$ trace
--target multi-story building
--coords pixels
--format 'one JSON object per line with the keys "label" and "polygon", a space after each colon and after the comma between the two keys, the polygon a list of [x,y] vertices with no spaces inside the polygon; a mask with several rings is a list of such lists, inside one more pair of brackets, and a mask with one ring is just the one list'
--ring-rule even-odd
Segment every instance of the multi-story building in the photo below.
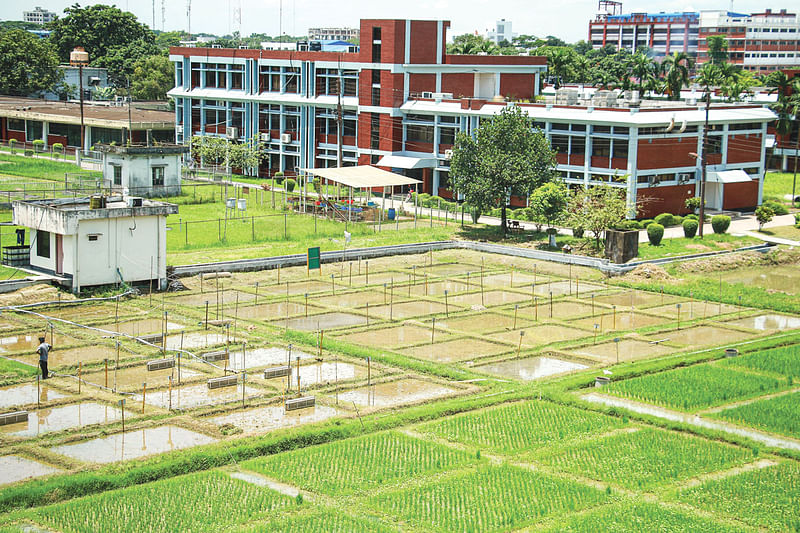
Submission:
{"label": "multi-story building", "polygon": [[698,64],[708,61],[708,53],[707,37],[714,35],[724,35],[728,43],[728,62],[738,65],[757,74],[763,74],[778,70],[800,66],[800,21],[795,13],[787,13],[786,9],[781,9],[778,13],[768,9],[764,13],[744,14],[725,11],[704,11],[700,13],[698,56]]}
{"label": "multi-story building", "polygon": [[[447,21],[361,20],[361,34],[371,38],[355,53],[268,51],[225,49],[171,48],[170,57],[176,66],[176,87],[168,93],[176,100],[177,142],[188,143],[193,135],[225,136],[243,142],[258,135],[267,146],[268,157],[258,171],[266,177],[279,170],[291,175],[299,168],[337,166],[337,102],[340,95],[343,109],[343,165],[376,164],[422,180],[421,191],[452,198],[448,183],[449,161],[457,132],[470,133],[508,105],[522,105],[558,151],[558,172],[570,186],[606,183],[624,190],[629,200],[643,203],[642,217],[664,212],[685,213],[684,200],[699,191],[700,162],[693,154],[702,153],[701,134],[705,111],[695,102],[643,102],[634,94],[598,92],[591,97],[567,90],[541,103],[539,94],[540,76],[546,69],[545,57],[450,55],[445,52]],[[710,110],[709,187],[716,191],[709,207],[744,209],[760,204],[764,162],[766,124],[775,118],[772,112],[760,106],[740,104],[714,104]],[[722,170],[739,170],[734,181],[730,174],[718,175]],[[513,205],[524,206],[527,199],[514,196]]]}
{"label": "multi-story building", "polygon": [[33,11],[23,11],[23,20],[26,22],[34,23],[42,25],[51,22],[56,18],[57,14],[55,13],[37,6]]}
{"label": "multi-story building", "polygon": [[334,27],[324,27],[322,28],[311,28],[307,31],[309,40],[331,41],[339,41],[360,40],[360,28]]}
{"label": "multi-story building", "polygon": [[611,44],[617,49],[625,49],[633,52],[642,47],[650,47],[656,57],[662,58],[675,52],[684,52],[692,56],[696,55],[698,48],[699,14],[692,12],[668,13],[641,13],[621,14],[621,2],[600,1],[601,11],[589,25],[589,41],[595,50]]}
{"label": "multi-story building", "polygon": [[499,44],[504,41],[512,44],[513,39],[518,35],[512,31],[512,21],[501,19],[497,21],[496,20],[495,29],[487,32],[487,39],[497,44]]}

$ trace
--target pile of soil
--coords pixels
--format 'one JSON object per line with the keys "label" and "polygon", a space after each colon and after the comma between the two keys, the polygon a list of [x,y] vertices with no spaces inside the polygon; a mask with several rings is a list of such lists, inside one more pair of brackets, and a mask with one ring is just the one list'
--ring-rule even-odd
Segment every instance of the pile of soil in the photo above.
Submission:
{"label": "pile of soil", "polygon": [[56,288],[48,284],[36,284],[10,293],[0,294],[0,306],[13,306],[31,303],[49,301],[58,301],[60,292],[60,301],[74,300],[75,296],[68,292],[60,291]]}
{"label": "pile of soil", "polygon": [[642,264],[625,274],[621,279],[627,281],[633,282],[650,281],[669,281],[674,278],[663,268],[654,264]]}
{"label": "pile of soil", "polygon": [[767,253],[753,252],[745,252],[723,255],[676,264],[676,271],[682,273],[701,273],[732,270],[740,268],[800,263],[800,250],[792,248],[777,248]]}

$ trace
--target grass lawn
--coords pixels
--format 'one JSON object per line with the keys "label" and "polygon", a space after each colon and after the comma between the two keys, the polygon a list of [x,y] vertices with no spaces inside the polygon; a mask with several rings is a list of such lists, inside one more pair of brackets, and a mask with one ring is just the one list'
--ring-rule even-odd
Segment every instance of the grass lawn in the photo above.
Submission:
{"label": "grass lawn", "polygon": [[706,234],[703,239],[696,237],[692,239],[682,238],[663,239],[660,245],[654,246],[649,243],[640,243],[638,259],[651,259],[700,253],[730,250],[760,243],[758,239],[745,236],[735,236],[728,234]]}
{"label": "grass lawn", "polygon": [[0,153],[0,172],[7,175],[64,181],[64,173],[80,173],[90,177],[101,176],[100,172],[82,170],[72,163],[35,158],[26,157],[21,155],[13,155]]}
{"label": "grass lawn", "polygon": [[781,238],[800,241],[800,228],[792,225],[780,226],[763,229],[759,232],[766,235]]}
{"label": "grass lawn", "polygon": [[[793,173],[789,172],[785,173],[781,172],[766,172],[763,188],[763,194],[765,198],[770,197],[776,197],[781,201],[785,203],[784,196],[792,193],[792,189]],[[797,185],[800,191],[800,178]]]}

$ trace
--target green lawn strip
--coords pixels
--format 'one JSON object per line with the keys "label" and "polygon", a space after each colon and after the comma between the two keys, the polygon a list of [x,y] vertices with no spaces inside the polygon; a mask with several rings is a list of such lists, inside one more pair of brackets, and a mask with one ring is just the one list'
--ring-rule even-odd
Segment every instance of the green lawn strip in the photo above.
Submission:
{"label": "green lawn strip", "polygon": [[625,425],[620,419],[556,404],[534,400],[504,405],[479,411],[466,413],[422,425],[416,429],[422,433],[426,433],[452,441],[487,450],[493,453],[514,454],[597,432],[604,432]]}
{"label": "green lawn strip", "polygon": [[115,533],[147,531],[152,532],[203,532],[252,519],[270,512],[294,505],[294,499],[272,490],[231,478],[228,474],[220,471],[210,471],[156,482],[109,492],[37,509],[35,513],[39,520],[65,533],[92,532],[99,531]]}
{"label": "green lawn strip", "polygon": [[757,244],[762,242],[755,238],[747,236],[736,236],[729,234],[710,234],[701,239],[697,237],[690,239],[683,237],[663,239],[657,247],[648,243],[641,243],[638,249],[638,259],[645,260],[666,257],[674,257],[693,254],[734,249]]}
{"label": "green lawn strip", "polygon": [[65,173],[76,174],[80,174],[86,177],[98,177],[102,175],[100,172],[83,170],[71,163],[35,158],[31,158],[20,155],[0,154],[0,171],[4,174],[18,176],[52,180],[59,180],[63,182]]}
{"label": "green lawn strip", "polygon": [[746,461],[753,456],[748,450],[700,438],[653,428],[645,428],[637,431],[612,434],[599,439],[546,449],[536,457],[536,462],[587,478],[609,483],[633,490],[647,491],[697,475],[722,470]]}
{"label": "green lawn strip", "polygon": [[368,504],[409,522],[436,531],[503,531],[522,527],[552,515],[574,511],[603,502],[609,498],[606,492],[571,481],[555,477],[539,472],[507,465],[499,466],[483,465],[477,469],[431,480],[426,484],[377,495],[369,500]]}
{"label": "green lawn strip", "polygon": [[741,372],[716,365],[700,364],[620,381],[615,381],[604,388],[604,392],[621,397],[690,412],[704,408],[722,405],[733,401],[755,397],[778,391],[789,386],[787,382],[770,377]]}
{"label": "green lawn strip", "polygon": [[394,431],[389,431],[303,449],[246,462],[242,467],[299,487],[303,489],[333,496],[352,493],[368,493],[401,480],[405,481],[421,475],[454,468],[473,461],[473,457],[462,451],[453,449]]}
{"label": "green lawn strip", "polygon": [[725,516],[732,516],[750,525],[771,530],[790,531],[800,531],[800,466],[795,462],[784,462],[775,466],[747,471],[740,474],[706,482],[701,485],[680,492],[678,498],[687,504]]}
{"label": "green lawn strip", "polygon": [[777,226],[763,229],[758,232],[768,236],[792,240],[796,241],[800,241],[800,228],[794,225],[788,225],[784,226]]}
{"label": "green lawn strip", "polygon": [[669,508],[655,503],[632,501],[624,501],[600,507],[564,519],[559,517],[555,526],[542,530],[547,533],[595,533],[600,530],[606,533],[679,533],[689,531],[713,531],[719,533],[737,533],[749,531],[745,528],[721,523],[698,516],[686,510]]}
{"label": "green lawn strip", "polygon": [[38,371],[37,367],[24,364],[17,361],[0,357],[0,381],[2,381],[6,378],[13,377],[30,377],[36,375]]}
{"label": "green lawn strip", "polygon": [[774,349],[755,352],[724,360],[719,363],[725,366],[739,367],[772,373],[783,376],[787,378],[800,378],[800,345],[794,345]]}
{"label": "green lawn strip", "polygon": [[286,510],[276,517],[264,519],[224,530],[228,533],[263,533],[267,532],[284,533],[305,533],[310,532],[343,533],[367,532],[384,533],[397,532],[397,528],[390,526],[371,517],[362,516],[354,517],[346,514],[341,510],[322,507],[314,507],[307,505],[301,505],[298,511]]}
{"label": "green lawn strip", "polygon": [[[784,196],[792,194],[793,172],[766,172],[763,185],[763,193],[764,197],[775,197],[781,202],[785,203]],[[800,180],[797,181],[798,190],[800,190]]]}
{"label": "green lawn strip", "polygon": [[711,416],[738,424],[788,436],[800,440],[800,393],[796,392],[749,403],[714,413]]}

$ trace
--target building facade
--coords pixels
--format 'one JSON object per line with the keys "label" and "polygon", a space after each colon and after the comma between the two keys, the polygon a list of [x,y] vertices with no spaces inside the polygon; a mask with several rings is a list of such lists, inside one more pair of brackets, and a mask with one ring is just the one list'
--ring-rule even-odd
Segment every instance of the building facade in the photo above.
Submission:
{"label": "building facade", "polygon": [[[567,90],[543,101],[539,94],[540,76],[546,69],[545,58],[522,56],[475,56],[447,55],[445,49],[446,21],[363,20],[361,34],[372,37],[371,44],[363,44],[357,54],[172,48],[170,57],[176,66],[176,87],[168,93],[175,98],[178,142],[188,143],[193,135],[225,136],[244,142],[256,135],[266,144],[268,155],[258,172],[266,177],[280,170],[291,176],[297,168],[337,166],[336,105],[340,93],[343,110],[343,165],[376,164],[421,180],[423,192],[452,198],[448,177],[451,152],[458,132],[470,133],[509,104],[524,107],[558,152],[558,172],[570,186],[608,184],[624,190],[630,202],[643,204],[642,217],[664,212],[685,213],[684,199],[699,192],[700,163],[692,154],[702,153],[701,134],[705,112],[696,102],[645,102],[630,94],[598,91],[590,96]],[[726,185],[719,209],[748,209],[760,204],[767,123],[775,118],[772,112],[760,106],[740,104],[714,104],[710,112],[709,172],[740,170],[750,178]],[[512,204],[524,207],[526,199],[513,195]]]}
{"label": "building facade", "polygon": [[708,61],[708,37],[714,35],[724,35],[728,43],[728,61],[756,74],[767,74],[773,71],[800,67],[800,20],[795,13],[788,13],[786,9],[781,9],[778,13],[768,9],[764,13],[745,14],[726,11],[704,11],[700,13],[698,56],[698,64]]}
{"label": "building facade", "polygon": [[310,28],[308,31],[308,36],[309,40],[337,41],[360,40],[360,28],[334,27],[323,27],[321,28]]}
{"label": "building facade", "polygon": [[182,145],[130,146],[103,145],[98,148],[102,155],[102,167],[104,186],[118,193],[147,197],[163,197],[181,195],[182,163],[183,154],[189,151],[188,147]]}
{"label": "building facade", "polygon": [[[597,14],[594,20],[589,22],[589,41],[595,50],[610,44],[619,50],[624,49],[634,52],[641,47],[649,47],[657,58],[662,58],[675,52],[684,52],[692,56],[696,55],[698,50],[699,22],[699,14],[694,12],[664,13],[637,13],[625,14],[604,11]],[[620,4],[612,1],[615,6]]]}
{"label": "building facade", "polygon": [[504,41],[512,43],[517,34],[512,31],[512,21],[501,19],[497,21],[496,20],[495,29],[487,32],[487,39],[497,44],[499,44]]}
{"label": "building facade", "polygon": [[53,21],[57,17],[56,13],[42,8],[38,6],[36,6],[33,11],[23,11],[23,19],[25,22],[34,23],[42,25]]}

